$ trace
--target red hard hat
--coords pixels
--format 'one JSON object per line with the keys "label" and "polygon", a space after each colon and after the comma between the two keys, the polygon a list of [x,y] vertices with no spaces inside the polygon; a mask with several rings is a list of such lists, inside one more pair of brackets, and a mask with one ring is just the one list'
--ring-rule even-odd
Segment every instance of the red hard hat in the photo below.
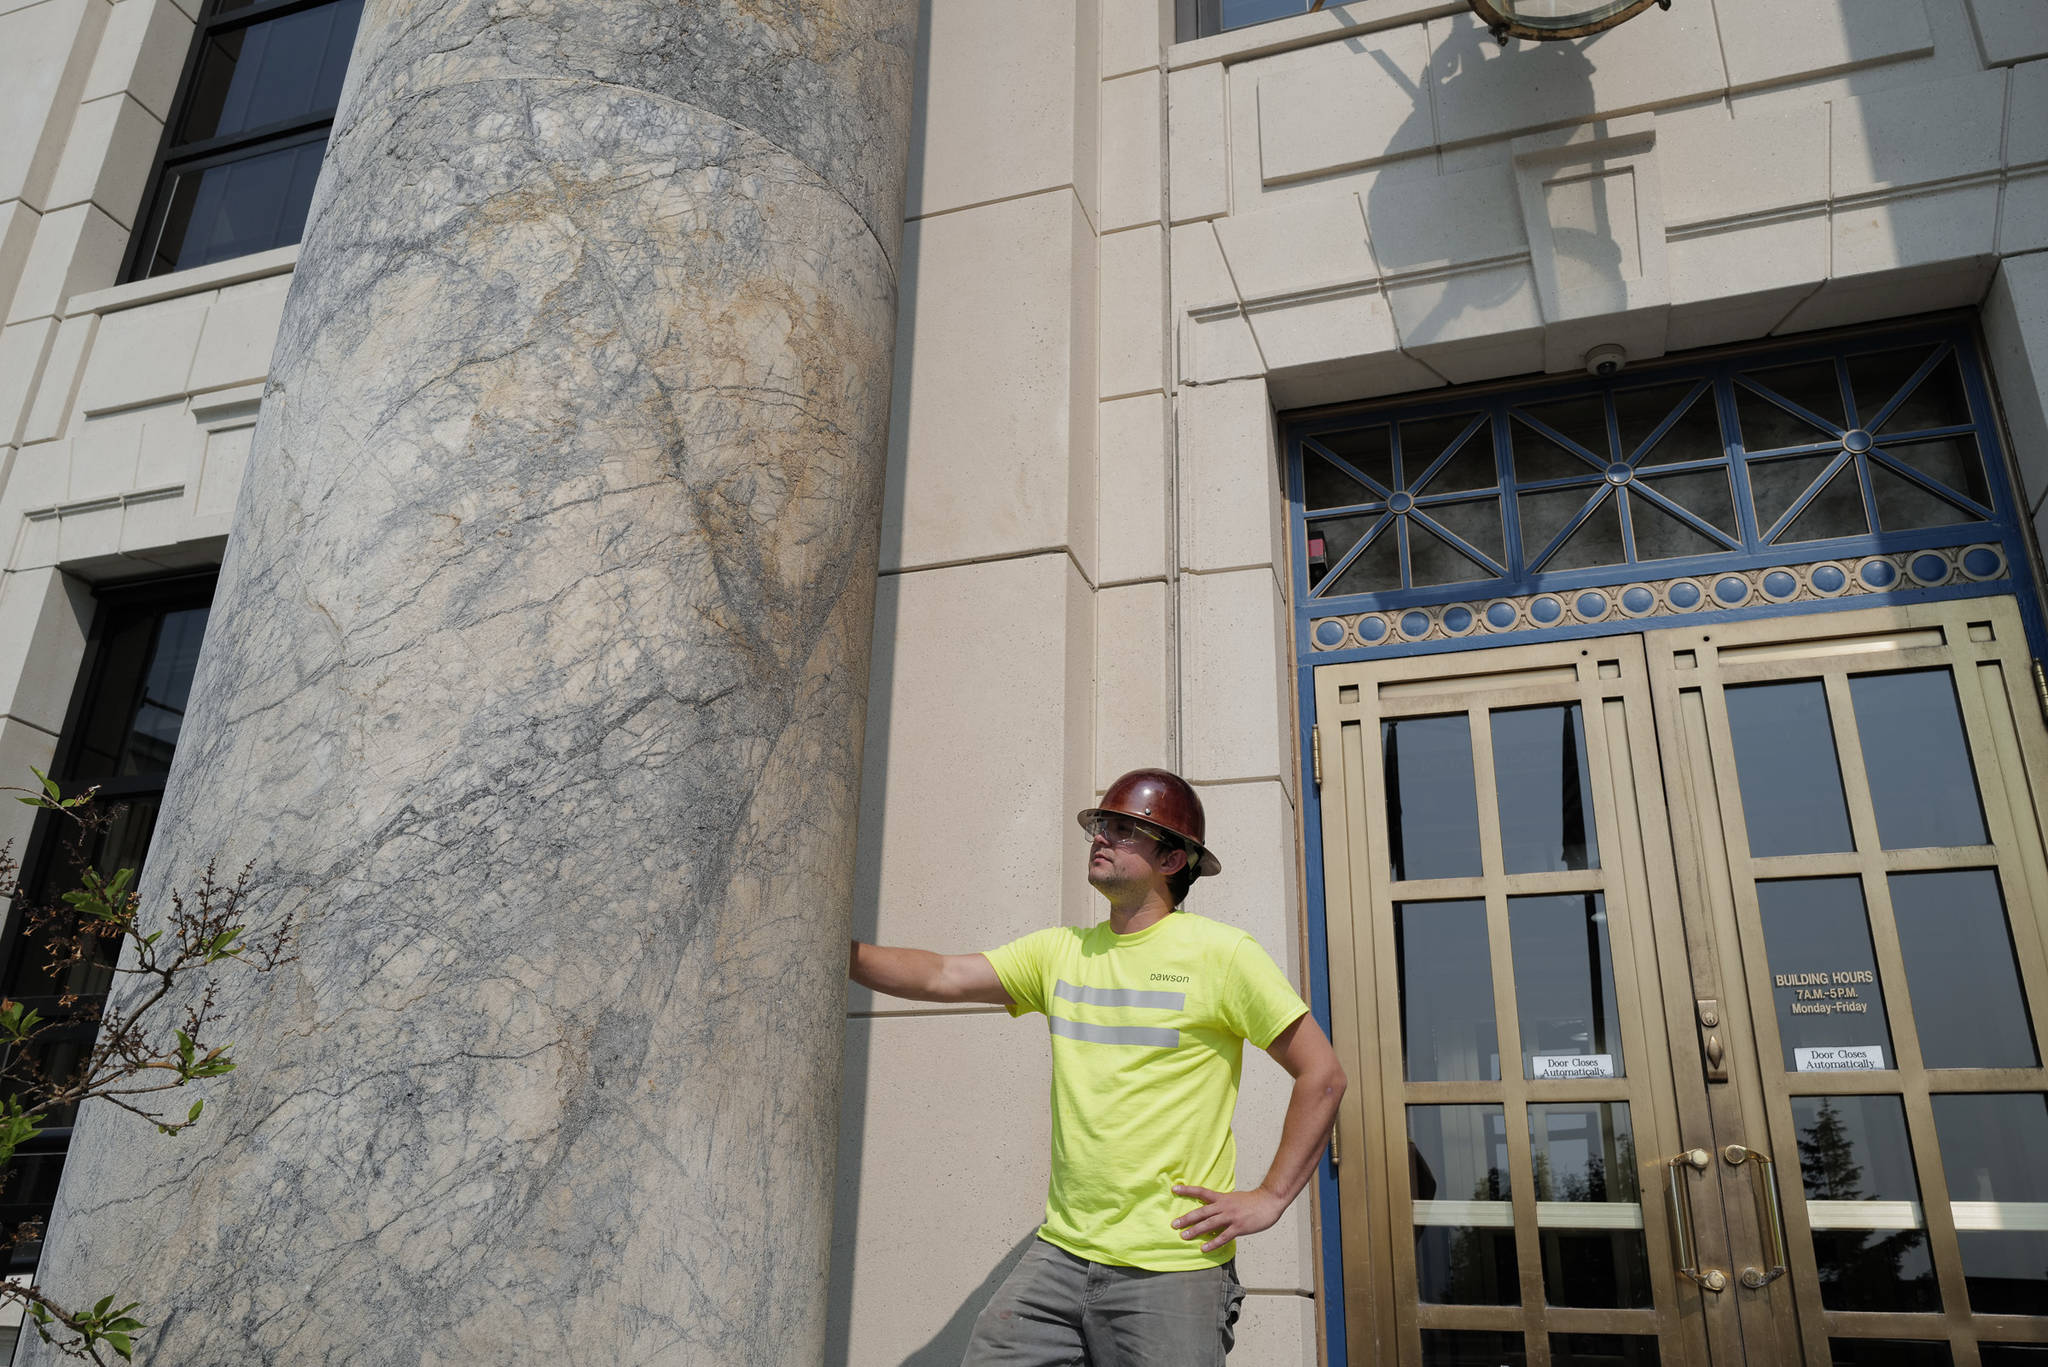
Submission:
{"label": "red hard hat", "polygon": [[1139,819],[1181,838],[1188,846],[1197,873],[1203,877],[1220,874],[1220,861],[1204,846],[1205,820],[1203,805],[1192,787],[1181,777],[1163,769],[1143,768],[1126,773],[1113,782],[1104,793],[1098,806],[1077,813],[1077,820],[1085,830],[1091,818],[1101,812],[1116,813]]}

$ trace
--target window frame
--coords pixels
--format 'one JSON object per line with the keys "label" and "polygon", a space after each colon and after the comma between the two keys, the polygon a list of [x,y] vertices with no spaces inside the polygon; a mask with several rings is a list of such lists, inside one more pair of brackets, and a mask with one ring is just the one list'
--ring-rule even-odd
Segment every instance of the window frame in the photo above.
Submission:
{"label": "window frame", "polygon": [[167,183],[178,174],[232,162],[261,144],[276,150],[298,145],[332,129],[335,111],[275,121],[271,124],[184,144],[176,143],[177,131],[189,111],[207,44],[220,34],[335,3],[331,0],[264,0],[221,14],[222,0],[206,0],[195,23],[176,87],[135,215],[118,280],[124,284],[152,278],[147,269],[155,254],[154,242],[161,234],[160,212],[168,209],[161,201]]}
{"label": "window frame", "polygon": [[[214,604],[219,570],[209,569],[95,587],[93,617],[49,772],[66,798],[96,785],[105,798],[162,797],[169,774],[95,778],[70,772],[85,743],[83,721],[103,682],[111,627],[135,611],[161,614]],[[24,844],[18,882],[21,889],[33,889],[59,853],[63,831],[52,814],[40,811]],[[31,949],[22,925],[24,897],[18,896],[7,908],[0,930],[0,985],[15,985]],[[73,1133],[71,1125],[49,1125],[17,1151],[22,1159],[58,1159],[60,1175]],[[19,1187],[12,1184],[0,1193],[0,1209],[42,1210],[40,1204],[17,1201]],[[0,1272],[15,1274],[34,1269],[35,1261],[14,1258]],[[20,1181],[9,1165],[12,1183]]]}

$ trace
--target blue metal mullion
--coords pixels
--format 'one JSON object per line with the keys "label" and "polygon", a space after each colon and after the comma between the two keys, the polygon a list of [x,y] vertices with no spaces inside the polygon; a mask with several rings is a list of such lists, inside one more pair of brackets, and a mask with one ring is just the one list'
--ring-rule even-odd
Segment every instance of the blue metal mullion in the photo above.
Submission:
{"label": "blue metal mullion", "polygon": [[1650,466],[1639,466],[1634,469],[1639,478],[1655,479],[1668,474],[1686,473],[1712,469],[1726,470],[1728,466],[1727,457],[1722,456]]}
{"label": "blue metal mullion", "polygon": [[[1505,401],[1497,401],[1486,409],[1494,449],[1497,485],[1501,490],[1503,525],[1503,552],[1510,567],[1523,567],[1520,519],[1517,495],[1519,486],[1510,485],[1510,425]],[[1510,577],[1518,571],[1512,569],[1508,572]]]}
{"label": "blue metal mullion", "polygon": [[1598,482],[1604,482],[1600,475],[1589,472],[1588,474],[1559,477],[1517,485],[1517,493],[1538,493],[1552,490],[1585,487]]}
{"label": "blue metal mullion", "polygon": [[[1903,462],[1880,447],[1873,445],[1868,455],[1875,458],[1885,467],[1965,510],[1973,512],[1985,520],[1992,520],[1992,512],[1972,499],[1939,483],[1926,474]],[[1877,527],[1873,521],[1873,531]]]}
{"label": "blue metal mullion", "polygon": [[1881,438],[1872,430],[1873,441],[1891,445],[1900,445],[1946,437],[1964,435],[1977,436],[1980,428],[1973,422],[1936,427],[1907,430],[1886,434]]}
{"label": "blue metal mullion", "polygon": [[1524,573],[1535,573],[1540,565],[1558,550],[1567,539],[1585,522],[1604,496],[1613,486],[1602,481],[1597,484],[1582,486],[1592,488],[1596,491],[1573,518],[1543,549],[1542,554],[1533,561],[1524,566]]}
{"label": "blue metal mullion", "polygon": [[1620,515],[1623,554],[1625,563],[1632,564],[1640,563],[1635,548],[1631,502],[1622,489],[1617,486],[1613,495],[1617,503],[1617,509]]}
{"label": "blue metal mullion", "polygon": [[[1308,878],[1308,1008],[1328,1038],[1337,1038],[1330,1001],[1330,925],[1323,871],[1323,790],[1308,779],[1315,773],[1314,738],[1307,727],[1301,727],[1300,765],[1302,801],[1302,852]],[[1316,1159],[1316,1204],[1322,1216],[1322,1247],[1316,1251],[1322,1260],[1325,1299],[1323,1323],[1328,1329],[1331,1367],[1344,1367],[1349,1359],[1344,1313],[1344,1210],[1337,1182],[1337,1165],[1331,1161],[1327,1143]],[[1315,669],[1307,666],[1297,670],[1298,716],[1316,718]]]}
{"label": "blue metal mullion", "polygon": [[1730,538],[1726,533],[1650,487],[1639,483],[1632,483],[1631,488],[1638,494],[1648,498],[1662,509],[1680,518],[1688,524],[1734,550],[1742,550],[1740,543]]}
{"label": "blue metal mullion", "polygon": [[1349,516],[1385,511],[1386,503],[1383,499],[1376,502],[1315,509],[1312,513],[1303,512],[1302,516],[1305,522],[1322,522],[1336,517]]}
{"label": "blue metal mullion", "polygon": [[[1856,467],[1857,480],[1866,515],[1866,531],[1879,531],[1880,525],[1873,487],[1864,453],[1850,452]],[[1846,357],[1838,353],[1832,358],[1838,385],[1838,396],[1842,404],[1845,417],[1851,428],[1857,427],[1856,410]]]}
{"label": "blue metal mullion", "polygon": [[[1328,460],[1341,470],[1371,489],[1380,493],[1382,497],[1390,497],[1393,491],[1356,468],[1310,436],[1303,436],[1301,440],[1305,446],[1312,446],[1319,457]],[[1398,463],[1395,468],[1398,480]]]}
{"label": "blue metal mullion", "polygon": [[[1620,454],[1618,458],[1633,466],[1637,465],[1643,456],[1653,449],[1688,412],[1703,390],[1711,386],[1711,379],[1704,379],[1697,382],[1684,398],[1676,405],[1635,450]],[[1617,419],[1613,438],[1617,452],[1621,452]]]}
{"label": "blue metal mullion", "polygon": [[1818,454],[1836,451],[1843,449],[1839,437],[1832,439],[1784,447],[1763,448],[1754,450],[1744,449],[1742,454],[1749,459],[1760,459],[1789,456]]}
{"label": "blue metal mullion", "polygon": [[1736,383],[1751,390],[1770,402],[1821,429],[1833,433],[1838,439],[1846,429],[1838,424],[1820,417],[1742,374],[1737,374],[1734,378]]}
{"label": "blue metal mullion", "polygon": [[1870,420],[1859,424],[1866,430],[1874,433],[1892,414],[1933,372],[1938,366],[1954,349],[1952,344],[1944,343],[1936,348],[1911,377]]}
{"label": "blue metal mullion", "polygon": [[[1497,578],[1508,573],[1504,567],[1432,518],[1426,515],[1419,504],[1410,514],[1411,519],[1419,518],[1433,533],[1479,564],[1492,570]],[[1455,500],[1443,499],[1433,506],[1443,506]]]}
{"label": "blue metal mullion", "polygon": [[1806,491],[1800,495],[1774,523],[1762,539],[1767,544],[1771,543],[1817,496],[1835,476],[1850,458],[1850,453],[1838,448],[1836,456],[1810,484]]}
{"label": "blue metal mullion", "polygon": [[1487,419],[1483,412],[1474,416],[1472,421],[1425,470],[1421,477],[1407,486],[1410,491],[1424,486],[1440,472],[1463,448],[1479,425]]}
{"label": "blue metal mullion", "polygon": [[1763,549],[1761,534],[1756,522],[1752,491],[1749,485],[1746,453],[1742,445],[1739,411],[1735,395],[1732,364],[1723,364],[1713,376],[1714,398],[1721,427],[1723,449],[1734,493],[1738,530],[1746,550],[1757,552]]}
{"label": "blue metal mullion", "polygon": [[1363,537],[1334,565],[1327,570],[1320,584],[1309,591],[1310,597],[1319,597],[1386,527],[1388,520],[1399,520],[1396,514],[1389,512],[1383,515]]}
{"label": "blue metal mullion", "polygon": [[1602,460],[1594,456],[1581,444],[1565,436],[1541,421],[1516,408],[1513,414],[1515,418],[1559,445],[1568,452],[1588,461],[1603,471],[1612,460]]}

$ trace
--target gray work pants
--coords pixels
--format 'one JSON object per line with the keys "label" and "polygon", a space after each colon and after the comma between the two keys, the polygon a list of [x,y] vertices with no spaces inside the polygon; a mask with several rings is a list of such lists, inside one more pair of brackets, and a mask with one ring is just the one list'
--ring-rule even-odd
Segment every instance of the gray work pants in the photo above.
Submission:
{"label": "gray work pants", "polygon": [[1038,1238],[979,1315],[961,1367],[1223,1367],[1244,1293],[1231,1262],[1209,1269],[1167,1272],[1093,1263]]}

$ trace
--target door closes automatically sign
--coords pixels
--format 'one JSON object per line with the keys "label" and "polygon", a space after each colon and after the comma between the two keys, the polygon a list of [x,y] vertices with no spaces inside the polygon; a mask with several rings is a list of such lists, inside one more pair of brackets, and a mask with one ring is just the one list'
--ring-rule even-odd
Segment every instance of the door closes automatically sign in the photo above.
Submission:
{"label": "door closes automatically sign", "polygon": [[1571,1080],[1611,1078],[1615,1075],[1612,1054],[1579,1054],[1575,1055],[1531,1055],[1531,1078],[1538,1080]]}
{"label": "door closes automatically sign", "polygon": [[1801,1072],[1856,1071],[1876,1071],[1885,1069],[1882,1046],[1874,1045],[1856,1046],[1802,1047],[1794,1049],[1796,1071]]}

